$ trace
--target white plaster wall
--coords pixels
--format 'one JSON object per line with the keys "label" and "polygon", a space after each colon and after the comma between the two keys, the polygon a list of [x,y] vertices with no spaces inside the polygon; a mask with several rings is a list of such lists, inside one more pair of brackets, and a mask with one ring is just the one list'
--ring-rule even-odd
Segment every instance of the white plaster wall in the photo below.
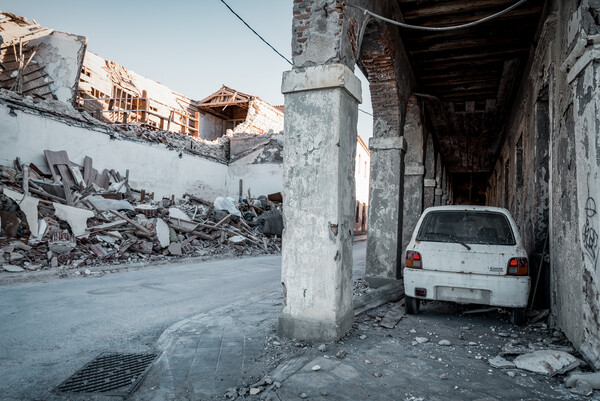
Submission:
{"label": "white plaster wall", "polygon": [[53,81],[51,89],[58,99],[66,103],[70,103],[74,100],[78,84],[78,79],[81,67],[80,62],[82,54],[85,50],[87,40],[84,36],[79,36],[62,32],[54,31],[49,35],[38,38],[28,43],[33,46],[37,46],[34,60],[40,64],[45,66],[45,70]]}
{"label": "white plaster wall", "polygon": [[227,177],[227,194],[237,199],[239,195],[239,180],[243,179],[243,196],[246,197],[249,188],[253,197],[257,197],[261,195],[266,195],[278,192],[282,192],[283,184],[282,164],[250,164],[236,163],[230,165]]}
{"label": "white plaster wall", "polygon": [[224,120],[212,115],[205,113],[199,113],[199,125],[200,137],[207,140],[212,140],[223,135],[225,132],[225,125]]}
{"label": "white plaster wall", "polygon": [[41,167],[46,166],[43,150],[66,150],[70,160],[83,165],[83,160],[86,155],[93,159],[93,166],[101,172],[104,168],[114,169],[124,175],[126,170],[130,169],[130,183],[135,188],[155,192],[155,198],[174,194],[178,196],[191,191],[200,196],[206,195],[207,199],[226,191],[227,169],[226,165],[184,153],[180,159],[178,151],[168,150],[163,144],[153,144],[123,140],[111,140],[107,133],[69,125],[57,120],[37,115],[29,114],[17,109],[15,117],[9,115],[9,108],[0,102],[0,164],[11,165],[16,157],[20,157],[23,162],[32,162]]}
{"label": "white plaster wall", "polygon": [[[368,205],[369,201],[369,187],[370,165],[370,153],[363,147],[359,140],[357,147],[355,161],[356,164],[355,171],[356,200],[357,200]],[[359,155],[360,157],[360,163],[359,160]]]}

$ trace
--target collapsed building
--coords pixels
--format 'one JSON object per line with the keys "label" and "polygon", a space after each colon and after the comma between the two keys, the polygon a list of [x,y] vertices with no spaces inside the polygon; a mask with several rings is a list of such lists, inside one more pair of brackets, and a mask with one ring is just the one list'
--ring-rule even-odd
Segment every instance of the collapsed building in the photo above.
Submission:
{"label": "collapsed building", "polygon": [[[353,206],[344,190],[350,183],[354,165],[356,122],[362,87],[353,72],[357,67],[368,77],[374,113],[374,134],[370,141],[371,163],[366,279],[373,285],[402,282],[403,249],[423,209],[433,205],[474,203],[508,208],[517,221],[527,251],[537,295],[532,304],[551,309],[551,323],[565,332],[593,367],[600,368],[600,278],[598,274],[598,232],[600,225],[596,203],[600,196],[600,127],[598,123],[599,35],[599,2],[590,0],[542,1],[384,1],[296,0],[293,11],[293,68],[283,75],[282,91],[285,95],[286,164],[284,174],[284,204],[287,227],[283,239],[282,279],[286,303],[279,320],[279,333],[293,338],[338,339],[353,325],[351,233]],[[334,196],[324,197],[319,189],[338,188]],[[316,202],[324,205],[317,210],[310,209]],[[302,122],[310,117],[310,129]]]}
{"label": "collapsed building", "polygon": [[[85,155],[94,161],[94,166],[100,170],[130,171],[128,184],[135,188],[143,188],[158,198],[189,193],[209,201],[219,196],[229,196],[239,199],[250,193],[256,196],[277,193],[282,190],[283,106],[273,106],[259,98],[225,86],[202,100],[196,101],[89,51],[85,37],[41,27],[36,22],[5,12],[0,14],[0,36],[2,40],[0,56],[0,115],[0,165],[12,166],[15,158],[48,172],[44,150],[65,151],[75,163],[83,166]],[[367,216],[369,151],[364,144],[356,148],[364,165],[358,183],[355,225],[357,233],[365,233]]]}

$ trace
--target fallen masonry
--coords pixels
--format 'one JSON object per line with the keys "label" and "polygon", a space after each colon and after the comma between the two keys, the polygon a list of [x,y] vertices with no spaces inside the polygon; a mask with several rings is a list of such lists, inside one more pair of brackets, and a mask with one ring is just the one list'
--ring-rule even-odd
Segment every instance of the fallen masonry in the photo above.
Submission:
{"label": "fallen masonry", "polygon": [[188,193],[179,198],[154,199],[154,194],[142,189],[132,188],[129,184],[129,170],[123,175],[114,170],[99,172],[93,168],[93,159],[86,157],[83,167],[70,161],[66,152],[44,151],[51,174],[46,174],[33,163],[23,165],[17,157],[12,167],[0,166],[0,274],[52,269],[57,268],[67,274],[92,274],[88,267],[121,264],[131,262],[169,260],[175,258],[231,254],[237,257],[281,252],[281,232],[283,225],[281,214],[281,193],[253,198],[249,192],[247,198],[217,198],[212,202]]}

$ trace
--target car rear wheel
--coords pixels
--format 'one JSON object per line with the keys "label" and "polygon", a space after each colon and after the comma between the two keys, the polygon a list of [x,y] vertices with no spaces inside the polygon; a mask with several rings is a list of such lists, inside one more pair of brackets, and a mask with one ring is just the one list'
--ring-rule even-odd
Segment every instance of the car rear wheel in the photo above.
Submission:
{"label": "car rear wheel", "polygon": [[524,326],[527,322],[527,313],[526,308],[513,308],[511,311],[511,323],[518,326]]}
{"label": "car rear wheel", "polygon": [[407,314],[417,314],[419,310],[420,302],[420,300],[409,296],[405,296],[405,310]]}

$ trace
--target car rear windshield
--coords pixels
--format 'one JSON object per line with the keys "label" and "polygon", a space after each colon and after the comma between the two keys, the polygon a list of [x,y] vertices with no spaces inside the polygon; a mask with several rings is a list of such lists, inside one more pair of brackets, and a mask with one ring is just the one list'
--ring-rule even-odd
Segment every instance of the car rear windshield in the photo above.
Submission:
{"label": "car rear windshield", "polygon": [[459,242],[475,244],[502,245],[515,245],[515,239],[509,221],[503,213],[480,211],[435,211],[427,214],[422,223],[416,239],[420,241],[447,242]]}

